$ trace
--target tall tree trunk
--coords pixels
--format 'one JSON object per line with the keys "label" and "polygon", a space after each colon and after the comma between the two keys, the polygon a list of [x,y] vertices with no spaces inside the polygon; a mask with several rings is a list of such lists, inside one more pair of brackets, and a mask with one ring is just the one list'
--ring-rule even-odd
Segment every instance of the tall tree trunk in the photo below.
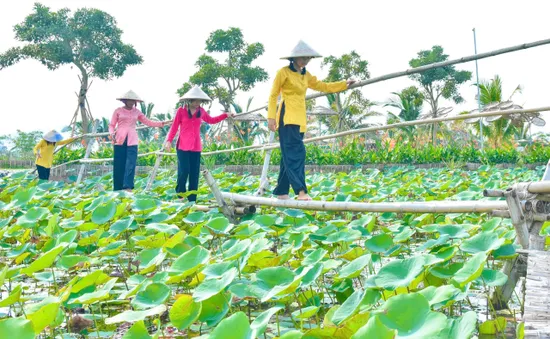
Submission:
{"label": "tall tree trunk", "polygon": [[[437,123],[434,123],[432,126],[432,142],[433,146],[436,146],[437,140],[437,127],[438,127]],[[437,118],[437,108],[438,110],[437,104],[436,102],[432,102],[432,118]]]}
{"label": "tall tree trunk", "polygon": [[85,69],[81,64],[75,63],[81,72],[81,80],[80,78],[81,83],[80,90],[78,96],[78,105],[81,113],[82,125],[83,133],[89,133],[89,125],[88,112],[86,108],[86,99],[87,93],[89,86],[89,81],[88,83],[89,78],[87,73]]}

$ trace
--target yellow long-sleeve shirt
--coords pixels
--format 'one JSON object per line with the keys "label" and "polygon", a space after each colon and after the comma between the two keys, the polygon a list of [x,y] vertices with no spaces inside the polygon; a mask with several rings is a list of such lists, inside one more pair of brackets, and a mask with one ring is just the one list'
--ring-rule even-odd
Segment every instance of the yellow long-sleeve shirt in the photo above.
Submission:
{"label": "yellow long-sleeve shirt", "polygon": [[63,140],[56,143],[52,143],[48,144],[43,138],[34,148],[34,154],[36,155],[40,154],[40,158],[37,155],[36,164],[37,165],[47,168],[51,168],[53,163],[53,158],[55,147],[67,144],[72,142],[77,138],[68,138],[70,139]]}
{"label": "yellow long-sleeve shirt", "polygon": [[[277,125],[279,124],[279,117],[283,101],[285,104],[285,112],[283,120],[285,125],[292,124],[300,126],[300,132],[306,132],[306,103],[305,98],[307,89],[310,88],[317,91],[331,93],[345,90],[347,87],[346,81],[327,83],[320,81],[308,72],[304,74],[294,71],[288,66],[279,70],[275,78],[268,103],[268,118],[272,119],[276,119]],[[277,99],[280,93],[282,96],[281,104],[277,108]]]}

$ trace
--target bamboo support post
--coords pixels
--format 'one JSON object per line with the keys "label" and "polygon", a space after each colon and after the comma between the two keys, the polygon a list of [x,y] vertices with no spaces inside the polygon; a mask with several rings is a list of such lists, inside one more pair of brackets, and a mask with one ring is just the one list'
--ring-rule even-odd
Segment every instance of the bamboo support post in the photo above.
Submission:
{"label": "bamboo support post", "polygon": [[506,260],[502,269],[502,273],[506,274],[508,278],[507,282],[503,286],[495,288],[495,289],[491,298],[491,302],[496,310],[506,309],[508,306],[507,304],[511,297],[520,278],[526,274],[526,270],[527,254],[520,253],[516,258],[512,259]]}
{"label": "bamboo support post", "polygon": [[[94,140],[93,138],[89,140],[85,154],[84,159],[88,159],[91,153],[95,138]],[[76,183],[77,185],[80,184],[83,178],[86,165],[87,164],[83,163],[80,168]],[[92,135],[96,131],[98,123],[96,122],[92,122]]]}
{"label": "bamboo support post", "polygon": [[[269,167],[271,155],[272,150],[267,150],[265,154],[263,167],[260,179],[259,187],[256,193],[254,194],[257,196],[261,196],[265,194],[265,190],[267,187],[269,182],[267,178]],[[275,132],[271,131],[270,132],[269,139],[268,143],[273,143],[275,138]]]}
{"label": "bamboo support post", "polygon": [[222,213],[233,223],[235,222],[234,214],[230,207],[228,206],[223,197],[223,193],[220,191],[218,186],[214,178],[211,173],[207,170],[203,170],[202,173],[215,198],[217,203],[221,208]]}
{"label": "bamboo support post", "polygon": [[530,244],[529,249],[532,250],[538,250],[543,251],[545,247],[545,236],[540,236],[540,232],[544,223],[544,222],[548,220],[533,221],[529,229],[530,229],[529,236],[530,234],[529,240]]}
{"label": "bamboo support post", "polygon": [[[540,182],[522,183],[517,184],[505,191],[505,195],[508,206],[509,213],[516,232],[516,241],[522,246],[523,250],[531,251],[534,250],[544,250],[545,242],[545,237],[539,236],[543,223],[549,219],[550,205],[544,198],[544,194],[549,192],[550,188],[550,182],[546,177],[548,171],[548,167]],[[521,276],[526,276],[526,271],[527,253],[521,253],[515,261],[509,260],[506,261],[502,271],[508,276],[507,282],[501,287],[496,288],[491,299],[495,309],[505,309]],[[519,199],[531,199],[521,203]],[[532,199],[535,194],[537,194],[536,199]],[[528,212],[527,216],[522,211]]]}
{"label": "bamboo support post", "polygon": [[159,153],[161,152],[168,139],[169,135],[169,133],[167,133],[161,147],[161,150],[159,150],[159,152],[156,152],[156,158],[154,166],[150,174],[148,182],[147,182],[145,190],[146,192],[150,190],[154,181],[156,177],[157,172],[163,157],[164,156]]}
{"label": "bamboo support post", "polygon": [[541,180],[544,181],[550,181],[550,160],[549,160],[546,167],[544,174]]}
{"label": "bamboo support post", "polygon": [[526,218],[522,210],[520,202],[515,188],[509,188],[505,193],[506,200],[512,223],[516,231],[516,235],[518,243],[525,249],[529,249],[529,233],[528,228],[526,224]]}

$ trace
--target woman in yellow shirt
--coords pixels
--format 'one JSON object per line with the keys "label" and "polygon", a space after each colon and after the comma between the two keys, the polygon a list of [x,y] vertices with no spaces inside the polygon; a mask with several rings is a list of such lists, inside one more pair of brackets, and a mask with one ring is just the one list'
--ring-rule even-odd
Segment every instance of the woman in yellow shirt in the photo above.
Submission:
{"label": "woman in yellow shirt", "polygon": [[63,141],[63,136],[55,130],[52,130],[44,135],[42,140],[34,147],[34,153],[36,157],[36,165],[38,173],[39,179],[44,180],[49,180],[50,174],[50,170],[52,166],[53,162],[53,158],[55,147],[67,144],[72,142],[78,138],[71,138]]}
{"label": "woman in yellow shirt", "polygon": [[[288,56],[281,58],[290,60],[290,65],[279,70],[275,78],[268,103],[268,126],[271,131],[278,131],[282,158],[281,156],[280,169],[277,185],[273,193],[280,199],[288,199],[289,188],[292,187],[299,200],[310,200],[305,181],[305,164],[306,152],[303,138],[306,131],[306,92],[308,88],[319,91],[328,93],[343,91],[356,81],[351,80],[329,83],[320,81],[305,69],[310,59],[322,56],[301,40]],[[281,101],[277,106],[277,99],[281,94]]]}

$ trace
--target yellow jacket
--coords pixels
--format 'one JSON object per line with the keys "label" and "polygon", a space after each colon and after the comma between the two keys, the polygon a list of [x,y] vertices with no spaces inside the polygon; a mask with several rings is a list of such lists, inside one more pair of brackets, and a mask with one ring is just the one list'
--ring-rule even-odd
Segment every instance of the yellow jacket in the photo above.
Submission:
{"label": "yellow jacket", "polygon": [[34,148],[34,154],[36,155],[40,154],[40,158],[37,155],[36,164],[37,165],[47,168],[51,168],[53,163],[53,157],[54,151],[56,146],[64,145],[70,143],[77,138],[68,138],[70,139],[63,140],[56,143],[52,143],[48,144],[43,138]]}
{"label": "yellow jacket", "polygon": [[[276,119],[278,127],[280,113],[283,101],[285,104],[284,125],[291,124],[300,125],[300,132],[306,132],[306,103],[305,98],[307,89],[310,88],[317,91],[331,93],[345,90],[347,87],[346,81],[327,83],[320,81],[314,76],[307,72],[303,74],[293,70],[288,66],[279,70],[275,78],[269,99],[268,106],[268,119]],[[277,97],[282,94],[281,104],[277,108]]]}

